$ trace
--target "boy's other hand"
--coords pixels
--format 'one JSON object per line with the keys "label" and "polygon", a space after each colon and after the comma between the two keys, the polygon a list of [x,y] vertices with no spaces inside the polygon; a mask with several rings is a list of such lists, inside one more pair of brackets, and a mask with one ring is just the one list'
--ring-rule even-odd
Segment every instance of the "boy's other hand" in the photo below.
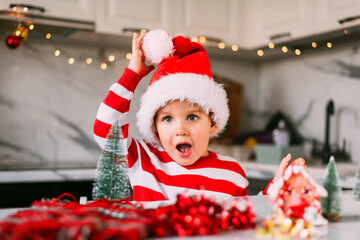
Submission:
{"label": "boy's other hand", "polygon": [[[289,153],[288,155],[283,158],[278,168],[274,178],[273,177],[273,182],[277,181],[280,177],[282,177],[284,172],[286,168],[289,164],[290,159],[291,161],[291,154]],[[302,158],[298,158],[296,159],[290,163],[290,165],[296,165],[305,166],[305,160]]]}
{"label": "boy's other hand", "polygon": [[140,76],[143,77],[145,76],[155,68],[153,65],[146,66],[145,62],[145,56],[142,47],[143,38],[145,37],[145,33],[141,33],[139,37],[137,33],[134,33],[132,43],[132,56],[129,63],[128,68],[130,69]]}

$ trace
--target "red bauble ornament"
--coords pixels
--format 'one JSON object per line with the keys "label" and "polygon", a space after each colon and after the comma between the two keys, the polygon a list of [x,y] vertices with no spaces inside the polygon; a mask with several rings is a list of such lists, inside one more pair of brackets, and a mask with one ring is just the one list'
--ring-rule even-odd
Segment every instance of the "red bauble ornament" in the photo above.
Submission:
{"label": "red bauble ornament", "polygon": [[6,44],[9,48],[14,49],[18,47],[19,47],[19,46],[21,42],[21,37],[19,36],[13,35],[9,35],[6,40]]}

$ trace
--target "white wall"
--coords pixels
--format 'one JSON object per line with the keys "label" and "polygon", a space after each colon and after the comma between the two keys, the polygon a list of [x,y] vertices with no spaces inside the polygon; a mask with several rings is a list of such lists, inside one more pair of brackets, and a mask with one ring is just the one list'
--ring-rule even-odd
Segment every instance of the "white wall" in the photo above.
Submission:
{"label": "white wall", "polygon": [[[119,78],[128,63],[124,56],[128,49],[106,51],[107,56],[110,52],[118,58],[106,71],[93,64],[89,66],[77,61],[72,65],[67,64],[67,57],[54,57],[55,45],[44,43],[25,42],[19,49],[13,50],[7,49],[4,43],[0,45],[0,169],[15,168],[25,168],[83,166],[95,166],[101,152],[93,140],[92,126],[99,104],[106,95],[111,84]],[[305,138],[313,138],[323,141],[324,134],[325,106],[330,97],[334,100],[336,113],[331,126],[331,142],[341,144],[342,140],[346,139],[353,161],[359,161],[360,126],[359,122],[360,102],[360,59],[353,49],[353,45],[339,50],[333,49],[325,52],[265,63],[258,65],[242,62],[211,59],[213,72],[243,84],[244,90],[244,111],[242,117],[242,132],[260,130],[275,111],[280,110],[291,117]],[[138,108],[140,97],[148,84],[150,77],[146,77],[135,92],[135,97],[131,105],[129,134],[139,137],[136,127],[136,119],[135,114]],[[59,46],[69,54],[79,58],[90,56],[99,60],[99,49],[91,47],[67,46]]]}
{"label": "white wall", "polygon": [[[352,161],[360,162],[360,124],[359,120],[360,108],[360,56],[356,45],[350,45],[337,49],[330,49],[298,57],[261,64],[259,70],[259,111],[273,112],[280,110],[290,117],[296,123],[299,130],[304,137],[310,139],[316,139],[324,143],[325,127],[325,110],[327,102],[331,99],[334,101],[335,109],[335,115],[331,118],[330,139],[330,143],[341,146],[344,139],[346,140],[348,149],[351,155]],[[264,124],[267,118],[261,120]]]}

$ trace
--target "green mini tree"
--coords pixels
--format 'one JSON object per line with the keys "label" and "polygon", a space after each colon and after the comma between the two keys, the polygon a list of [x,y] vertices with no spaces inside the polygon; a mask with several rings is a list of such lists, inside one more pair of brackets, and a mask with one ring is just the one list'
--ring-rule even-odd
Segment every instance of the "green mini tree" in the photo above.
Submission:
{"label": "green mini tree", "polygon": [[327,191],[328,192],[328,196],[321,199],[322,214],[331,222],[335,222],[339,221],[339,215],[341,210],[340,201],[340,188],[338,185],[338,174],[336,169],[335,160],[333,156],[331,156],[328,164],[327,165],[327,171],[326,176],[324,182],[324,187]]}
{"label": "green mini tree", "polygon": [[354,195],[355,200],[356,200],[360,201],[360,164],[356,174],[355,179]]}
{"label": "green mini tree", "polygon": [[108,135],[107,135],[105,147],[103,150],[97,166],[96,173],[95,181],[93,187],[92,193],[93,199],[98,199],[107,198],[112,200],[119,199],[123,199],[129,196],[132,196],[132,190],[127,172],[128,172],[127,161],[127,150],[126,141],[124,140],[121,128],[117,120],[112,126],[110,131]]}

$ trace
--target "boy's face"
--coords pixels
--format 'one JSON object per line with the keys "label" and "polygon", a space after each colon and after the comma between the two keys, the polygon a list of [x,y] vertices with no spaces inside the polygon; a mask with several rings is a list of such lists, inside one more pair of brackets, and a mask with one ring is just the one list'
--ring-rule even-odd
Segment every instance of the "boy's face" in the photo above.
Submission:
{"label": "boy's face", "polygon": [[168,103],[157,111],[155,122],[156,129],[162,145],[165,150],[169,155],[173,159],[179,164],[185,166],[193,165],[200,157],[206,156],[209,154],[207,149],[210,136],[210,134],[216,132],[216,126],[213,126],[210,118],[198,105],[189,103],[185,101],[176,100]]}

